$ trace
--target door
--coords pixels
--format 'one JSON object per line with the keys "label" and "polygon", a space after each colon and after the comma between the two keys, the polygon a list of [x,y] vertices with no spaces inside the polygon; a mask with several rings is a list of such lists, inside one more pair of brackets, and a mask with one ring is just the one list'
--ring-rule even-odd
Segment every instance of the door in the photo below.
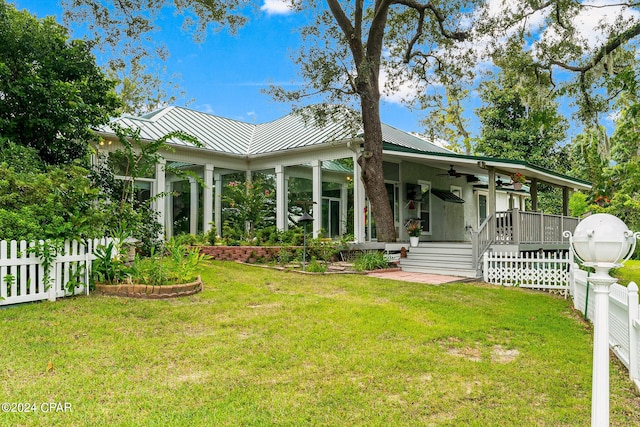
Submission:
{"label": "door", "polygon": [[339,238],[341,235],[340,219],[341,213],[341,202],[339,198],[323,197],[322,202],[322,227],[324,230],[324,236],[330,238]]}

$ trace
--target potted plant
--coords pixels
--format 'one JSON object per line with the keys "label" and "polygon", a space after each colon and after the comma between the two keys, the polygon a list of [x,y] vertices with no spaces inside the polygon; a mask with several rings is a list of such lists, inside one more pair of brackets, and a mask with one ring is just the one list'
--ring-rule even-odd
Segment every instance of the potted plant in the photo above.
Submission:
{"label": "potted plant", "polygon": [[422,221],[415,219],[417,220],[409,220],[406,225],[405,228],[410,238],[410,243],[411,247],[417,247],[422,230],[420,222]]}
{"label": "potted plant", "polygon": [[526,177],[519,172],[514,173],[516,174],[511,175],[511,178],[513,186],[515,190],[519,190],[522,189],[522,185],[526,182]]}

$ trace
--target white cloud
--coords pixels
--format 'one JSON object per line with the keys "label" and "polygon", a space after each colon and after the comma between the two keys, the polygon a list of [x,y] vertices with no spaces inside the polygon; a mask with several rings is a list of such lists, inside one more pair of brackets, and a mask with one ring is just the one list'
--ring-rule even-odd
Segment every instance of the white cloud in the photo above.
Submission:
{"label": "white cloud", "polygon": [[199,105],[198,108],[201,112],[209,114],[215,114],[215,112],[211,104],[205,103],[206,104]]}
{"label": "white cloud", "polygon": [[261,6],[261,10],[265,12],[270,15],[282,15],[291,13],[293,10],[293,5],[291,0],[264,0],[264,4]]}
{"label": "white cloud", "polygon": [[407,102],[410,102],[415,99],[417,93],[424,90],[426,84],[417,80],[410,80],[406,78],[398,85],[392,89],[389,88],[390,82],[390,77],[385,70],[380,70],[379,83],[382,90],[382,98],[389,103],[399,104],[403,104]]}

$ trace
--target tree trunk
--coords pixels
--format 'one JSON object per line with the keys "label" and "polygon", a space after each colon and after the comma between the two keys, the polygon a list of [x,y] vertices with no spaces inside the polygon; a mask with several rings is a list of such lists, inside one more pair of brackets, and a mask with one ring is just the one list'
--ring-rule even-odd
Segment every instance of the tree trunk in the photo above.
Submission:
{"label": "tree trunk", "polygon": [[382,153],[383,145],[382,130],[379,106],[379,98],[361,95],[361,109],[363,114],[364,140],[364,151],[357,161],[362,169],[361,178],[363,182],[367,196],[371,204],[371,212],[375,221],[378,241],[387,242],[395,242],[397,238],[393,216],[393,212],[388,197],[384,182]]}

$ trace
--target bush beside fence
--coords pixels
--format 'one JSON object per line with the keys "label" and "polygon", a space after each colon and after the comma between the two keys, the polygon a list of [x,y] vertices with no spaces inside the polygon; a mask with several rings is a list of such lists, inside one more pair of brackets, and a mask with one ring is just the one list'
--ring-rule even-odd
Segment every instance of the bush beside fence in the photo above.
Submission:
{"label": "bush beside fence", "polygon": [[70,241],[65,242],[57,253],[52,254],[52,258],[49,262],[39,255],[36,249],[45,242],[8,241],[0,240],[0,305],[4,305],[43,300],[53,301],[57,298],[88,292],[89,275],[91,268],[91,262],[95,259],[94,250],[97,246],[106,243],[108,239],[96,239],[84,242]]}

